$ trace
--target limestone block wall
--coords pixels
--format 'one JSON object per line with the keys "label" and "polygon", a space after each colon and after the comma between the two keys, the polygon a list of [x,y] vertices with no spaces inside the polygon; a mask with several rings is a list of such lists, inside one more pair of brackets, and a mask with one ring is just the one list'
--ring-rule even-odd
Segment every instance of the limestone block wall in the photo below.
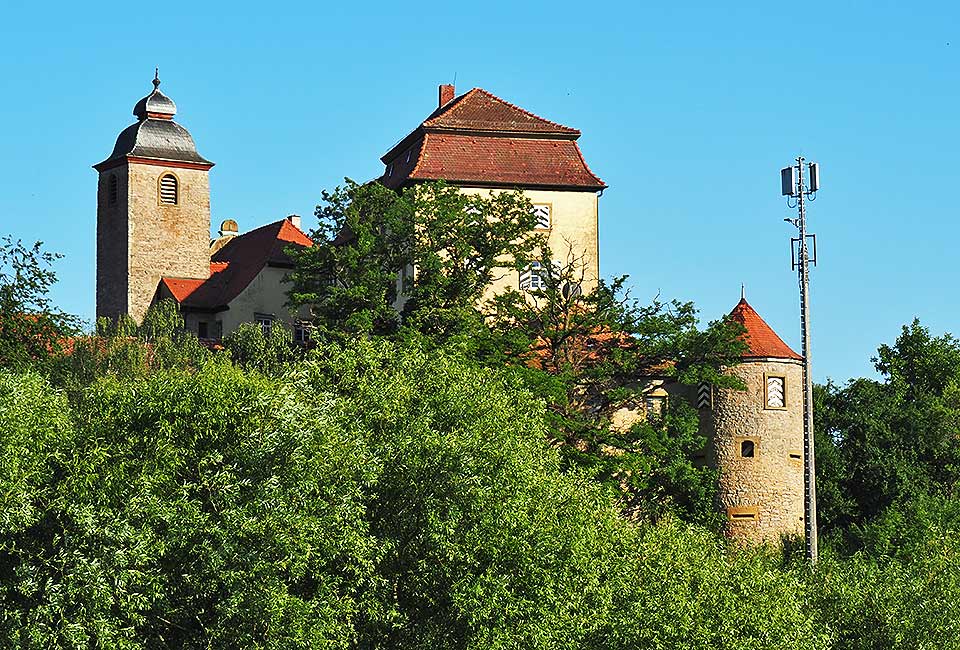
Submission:
{"label": "limestone block wall", "polygon": [[[709,457],[719,469],[719,506],[727,516],[726,535],[732,539],[748,543],[779,542],[783,536],[803,535],[803,474],[802,453],[803,431],[803,406],[802,369],[799,361],[775,359],[748,360],[731,370],[747,384],[747,391],[714,390],[712,411],[703,419],[710,441]],[[784,407],[768,408],[765,389],[769,377],[784,377]],[[753,457],[744,457],[744,442],[748,451],[751,446]]]}
{"label": "limestone block wall", "polygon": [[[209,276],[210,250],[210,196],[208,171],[129,162],[126,166],[128,179],[127,200],[128,227],[127,232],[127,267],[124,271],[128,278],[127,295],[127,311],[135,320],[140,321],[151,303],[161,277],[205,278]],[[178,177],[178,205],[162,205],[159,200],[159,178],[168,172]],[[110,174],[109,170],[100,175]]]}
{"label": "limestone block wall", "polygon": [[[97,251],[96,280],[96,317],[114,318],[127,311],[128,225],[128,174],[125,165],[105,171],[99,175],[97,191],[97,219],[96,242]],[[112,201],[110,195],[111,177],[116,179],[116,200]]]}

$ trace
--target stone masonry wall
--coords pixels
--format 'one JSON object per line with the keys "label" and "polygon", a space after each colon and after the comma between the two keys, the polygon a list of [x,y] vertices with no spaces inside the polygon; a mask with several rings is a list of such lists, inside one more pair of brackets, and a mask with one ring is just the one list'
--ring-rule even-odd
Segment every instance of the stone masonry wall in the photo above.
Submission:
{"label": "stone masonry wall", "polygon": [[[157,165],[132,163],[128,166],[129,184],[128,274],[127,311],[138,322],[142,319],[153,298],[161,277],[205,278],[209,276],[210,212],[210,197],[208,171],[174,168]],[[178,205],[162,205],[159,201],[159,178],[166,173],[172,173],[178,178],[179,196]]]}
{"label": "stone masonry wall", "polygon": [[[719,468],[719,497],[721,510],[727,515],[726,535],[730,538],[744,543],[779,542],[783,536],[803,535],[803,467],[802,458],[803,426],[803,402],[802,369],[799,361],[769,359],[744,362],[733,370],[747,385],[747,391],[716,390],[713,399],[712,417],[703,418],[711,442],[708,457]],[[765,380],[768,375],[785,377],[785,409],[765,409]],[[754,457],[741,457],[741,444],[746,440],[754,443]]]}
{"label": "stone masonry wall", "polygon": [[[105,171],[99,175],[97,193],[97,228],[96,237],[97,255],[96,278],[96,317],[114,318],[127,311],[127,268],[128,250],[127,213],[128,199],[127,190],[129,185],[126,166],[121,166]],[[108,193],[111,175],[117,178],[117,201],[110,205]]]}

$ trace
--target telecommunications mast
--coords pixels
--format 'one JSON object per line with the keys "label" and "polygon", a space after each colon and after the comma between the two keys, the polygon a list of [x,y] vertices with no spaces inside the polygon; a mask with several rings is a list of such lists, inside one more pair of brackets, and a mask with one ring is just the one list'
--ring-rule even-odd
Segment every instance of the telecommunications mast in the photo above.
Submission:
{"label": "telecommunications mast", "polygon": [[[806,231],[805,199],[814,200],[816,192],[819,188],[819,165],[815,163],[804,163],[804,157],[796,157],[796,164],[781,170],[782,195],[787,196],[788,207],[798,209],[798,219],[786,218],[787,222],[792,223],[799,231],[799,236],[791,239],[791,268],[797,270],[800,292],[800,302],[804,389],[803,400],[804,518],[806,557],[812,563],[817,563],[818,553],[816,493],[813,418],[813,403],[810,355],[809,284],[809,264],[816,265],[816,237]],[[805,171],[810,181],[805,185]]]}

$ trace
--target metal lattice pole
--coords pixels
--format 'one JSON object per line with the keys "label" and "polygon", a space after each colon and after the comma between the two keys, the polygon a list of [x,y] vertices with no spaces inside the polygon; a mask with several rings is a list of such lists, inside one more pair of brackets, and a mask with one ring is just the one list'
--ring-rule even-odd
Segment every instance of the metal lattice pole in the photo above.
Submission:
{"label": "metal lattice pole", "polygon": [[803,429],[804,477],[804,517],[806,557],[812,563],[816,563],[818,558],[818,544],[813,414],[813,399],[811,365],[809,288],[809,266],[810,260],[806,233],[805,192],[803,166],[803,157],[797,157],[798,185],[797,189],[799,217],[799,251],[798,278],[799,282],[803,365],[802,370],[804,386],[803,404],[804,410]]}

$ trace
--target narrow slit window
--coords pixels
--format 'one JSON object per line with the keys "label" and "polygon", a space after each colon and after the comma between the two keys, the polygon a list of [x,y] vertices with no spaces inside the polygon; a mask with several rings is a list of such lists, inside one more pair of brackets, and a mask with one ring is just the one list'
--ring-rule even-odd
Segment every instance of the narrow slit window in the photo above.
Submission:
{"label": "narrow slit window", "polygon": [[116,174],[111,174],[108,179],[108,205],[117,205],[119,194],[119,182]]}
{"label": "narrow slit window", "polygon": [[755,520],[757,517],[756,513],[750,512],[739,512],[731,515],[731,518],[735,520]]}
{"label": "narrow slit window", "polygon": [[160,178],[160,203],[164,205],[177,205],[179,197],[178,179],[172,174],[166,174]]}

